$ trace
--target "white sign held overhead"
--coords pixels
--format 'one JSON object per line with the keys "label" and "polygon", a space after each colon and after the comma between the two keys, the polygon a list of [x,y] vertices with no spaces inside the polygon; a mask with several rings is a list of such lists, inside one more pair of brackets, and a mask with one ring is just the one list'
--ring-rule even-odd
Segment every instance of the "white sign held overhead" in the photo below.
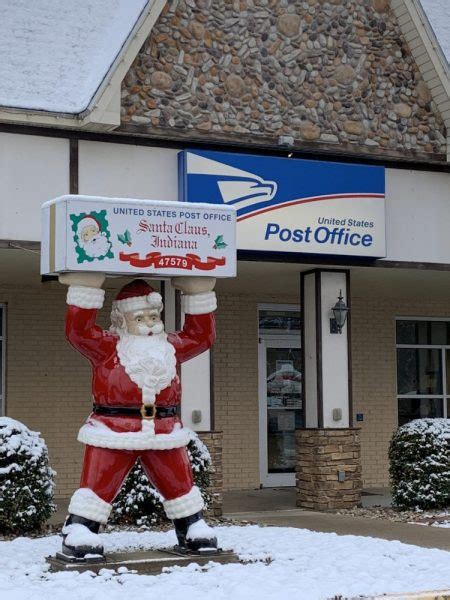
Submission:
{"label": "white sign held overhead", "polygon": [[45,275],[71,271],[99,271],[116,275],[137,274],[159,276],[189,275],[223,277],[232,277],[236,275],[236,214],[234,208],[225,206],[164,201],[67,195],[45,203],[42,208],[41,274]]}

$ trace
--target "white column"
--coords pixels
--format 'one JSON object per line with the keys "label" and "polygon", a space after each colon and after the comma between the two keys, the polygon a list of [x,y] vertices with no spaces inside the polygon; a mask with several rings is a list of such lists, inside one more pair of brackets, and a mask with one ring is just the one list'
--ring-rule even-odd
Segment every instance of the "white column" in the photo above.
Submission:
{"label": "white column", "polygon": [[305,423],[306,427],[343,428],[349,427],[351,423],[351,398],[349,348],[349,319],[344,326],[342,333],[330,333],[330,320],[333,316],[332,309],[341,291],[345,303],[349,305],[348,291],[349,287],[349,272],[340,270],[316,270],[302,274],[302,303],[303,319],[304,369]]}
{"label": "white column", "polygon": [[[196,431],[211,431],[210,390],[210,351],[207,351],[202,354],[182,365],[181,371],[182,391],[182,418],[184,425]],[[193,423],[193,416],[198,414],[198,410],[202,419],[198,422]]]}

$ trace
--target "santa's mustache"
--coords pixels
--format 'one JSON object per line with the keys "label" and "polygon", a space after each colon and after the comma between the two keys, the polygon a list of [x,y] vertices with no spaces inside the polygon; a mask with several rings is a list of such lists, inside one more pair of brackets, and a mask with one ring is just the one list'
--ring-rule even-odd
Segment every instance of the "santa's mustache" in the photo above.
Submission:
{"label": "santa's mustache", "polygon": [[158,322],[151,326],[149,326],[143,323],[139,323],[138,326],[139,331],[139,335],[147,336],[152,335],[156,335],[163,332],[164,330],[164,325],[162,322]]}

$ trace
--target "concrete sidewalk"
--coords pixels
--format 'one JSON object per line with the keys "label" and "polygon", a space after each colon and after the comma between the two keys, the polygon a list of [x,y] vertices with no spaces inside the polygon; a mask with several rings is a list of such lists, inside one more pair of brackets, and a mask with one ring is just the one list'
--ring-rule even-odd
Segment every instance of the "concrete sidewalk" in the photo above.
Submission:
{"label": "concrete sidewalk", "polygon": [[[228,490],[223,493],[223,507],[224,513],[253,512],[296,509],[296,487],[280,487],[278,488],[245,489],[239,490]],[[390,507],[392,498],[389,488],[369,488],[363,490],[362,494],[361,503],[363,508],[367,508],[375,506]]]}
{"label": "concrete sidewalk", "polygon": [[[437,548],[450,551],[450,529],[403,523],[332,513],[295,509],[295,488],[265,488],[250,490],[235,490],[225,492],[223,496],[224,517],[239,521],[249,521],[271,526],[304,528],[319,532],[335,533],[339,535],[353,535],[375,537],[390,540],[398,540],[405,543],[430,548]],[[391,498],[389,490],[384,488],[371,488],[363,492],[362,503],[363,507],[390,506]]]}
{"label": "concrete sidewalk", "polygon": [[450,551],[450,530],[442,528],[412,524],[399,523],[386,520],[350,516],[333,513],[316,512],[297,509],[290,510],[250,512],[244,513],[226,513],[224,517],[239,521],[249,521],[270,526],[303,528],[318,532],[335,533],[339,535],[352,535],[374,537],[389,540],[398,540],[405,543],[430,548],[436,548]]}

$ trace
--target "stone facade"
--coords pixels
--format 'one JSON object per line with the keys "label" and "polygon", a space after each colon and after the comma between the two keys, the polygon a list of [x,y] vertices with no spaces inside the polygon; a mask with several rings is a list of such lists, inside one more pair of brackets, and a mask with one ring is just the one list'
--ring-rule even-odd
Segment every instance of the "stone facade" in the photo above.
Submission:
{"label": "stone facade", "polygon": [[258,145],[324,149],[336,151],[441,159],[445,157],[445,127],[414,62],[387,0],[209,0],[170,0],[124,80],[122,90],[122,130],[164,137]]}
{"label": "stone facade", "polygon": [[212,462],[211,484],[209,490],[212,497],[212,500],[206,512],[207,515],[214,517],[218,517],[222,515],[223,497],[223,479],[222,456],[222,432],[200,432],[199,437],[207,447],[210,453]]}
{"label": "stone facade", "polygon": [[[356,507],[360,502],[362,487],[359,429],[304,429],[296,431],[297,464],[296,473],[297,499],[296,503],[298,507],[316,510],[325,510]],[[339,481],[338,473],[345,473],[345,481]]]}

